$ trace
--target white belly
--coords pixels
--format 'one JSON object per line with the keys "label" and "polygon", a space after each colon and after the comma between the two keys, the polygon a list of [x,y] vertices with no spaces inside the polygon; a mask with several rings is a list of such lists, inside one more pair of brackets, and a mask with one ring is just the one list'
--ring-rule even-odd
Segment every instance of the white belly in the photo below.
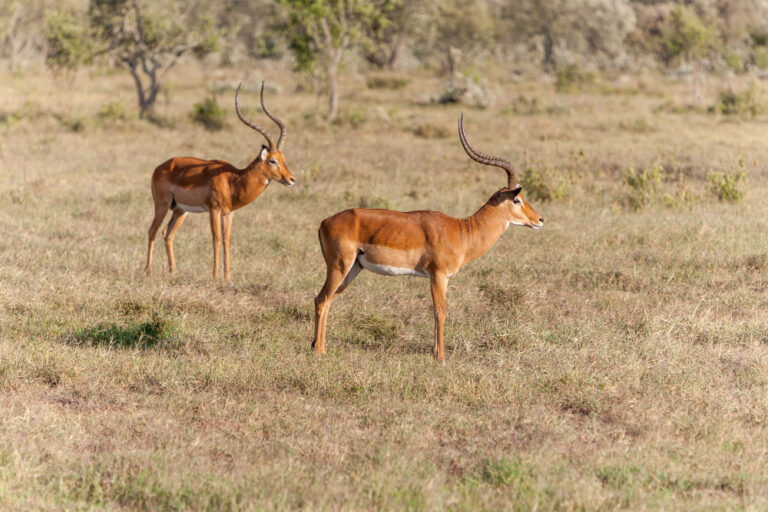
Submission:
{"label": "white belly", "polygon": [[208,211],[205,207],[197,206],[192,206],[179,203],[177,203],[177,206],[181,209],[186,212],[203,212]]}
{"label": "white belly", "polygon": [[363,267],[368,270],[378,274],[392,276],[400,276],[405,275],[423,277],[428,277],[428,275],[424,272],[409,268],[403,268],[373,263],[369,261],[365,258],[365,254],[360,254],[358,260]]}

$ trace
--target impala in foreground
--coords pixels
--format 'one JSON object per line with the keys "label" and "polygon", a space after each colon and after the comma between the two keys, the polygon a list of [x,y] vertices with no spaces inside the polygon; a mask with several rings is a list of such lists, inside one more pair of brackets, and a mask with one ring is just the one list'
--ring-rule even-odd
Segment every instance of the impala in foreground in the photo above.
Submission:
{"label": "impala in foreground", "polygon": [[462,115],[459,119],[459,136],[464,149],[471,158],[478,162],[505,169],[508,179],[507,186],[498,191],[472,216],[460,220],[436,211],[401,212],[377,209],[352,209],[343,211],[322,221],[319,230],[320,245],[327,268],[326,282],[315,299],[315,333],[312,347],[317,354],[324,353],[328,312],[333,299],[343,291],[363,268],[387,276],[406,275],[429,278],[434,306],[435,326],[433,355],[439,361],[445,361],[444,332],[447,281],[463,267],[489,250],[510,224],[530,227],[536,229],[543,227],[543,220],[522,197],[520,185],[512,186],[516,181],[512,164],[505,160],[475,151],[470,145],[464,132]]}
{"label": "impala in foreground", "polygon": [[222,235],[224,243],[224,278],[230,281],[230,234],[234,211],[252,202],[263,192],[272,180],[276,180],[289,187],[294,184],[295,178],[288,169],[281,149],[287,130],[283,122],[269,111],[264,103],[264,82],[261,91],[261,104],[265,114],[280,127],[280,135],[275,146],[265,130],[246,120],[239,109],[239,85],[235,97],[236,111],[239,119],[245,124],[263,135],[269,145],[263,145],[256,159],[243,169],[239,169],[227,162],[218,160],[204,160],[188,157],[175,157],[159,165],[153,173],[151,185],[155,208],[154,218],[148,232],[148,249],[146,273],[150,274],[155,236],[170,209],[172,216],[162,233],[168,257],[170,273],[175,270],[175,260],[173,250],[173,239],[176,232],[181,226],[188,212],[209,212],[213,241],[214,258],[213,277],[218,278],[218,261]]}

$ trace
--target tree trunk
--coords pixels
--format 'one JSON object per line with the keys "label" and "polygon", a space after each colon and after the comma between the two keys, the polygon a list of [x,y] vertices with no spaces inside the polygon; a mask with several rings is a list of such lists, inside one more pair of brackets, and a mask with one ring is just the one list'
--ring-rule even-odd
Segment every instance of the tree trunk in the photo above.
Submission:
{"label": "tree trunk", "polygon": [[554,71],[556,68],[556,63],[554,49],[554,40],[552,32],[548,29],[544,32],[544,56],[542,62],[542,66],[545,71]]}
{"label": "tree trunk", "polygon": [[452,47],[449,46],[445,51],[443,62],[443,66],[445,73],[449,76],[453,76],[456,70],[456,61],[452,51]]}
{"label": "tree trunk", "polygon": [[339,98],[337,82],[337,66],[333,64],[328,68],[329,105],[329,110],[327,120],[330,123],[334,122],[338,115],[338,108]]}
{"label": "tree trunk", "polygon": [[400,36],[396,36],[395,41],[391,48],[390,54],[388,60],[386,64],[386,68],[393,71],[401,54],[403,44],[403,40]]}
{"label": "tree trunk", "polygon": [[337,118],[338,114],[339,100],[339,95],[337,79],[338,77],[338,69],[342,59],[344,50],[344,46],[342,45],[329,51],[329,61],[327,69],[327,74],[329,93],[329,110],[327,120],[330,123],[334,122]]}

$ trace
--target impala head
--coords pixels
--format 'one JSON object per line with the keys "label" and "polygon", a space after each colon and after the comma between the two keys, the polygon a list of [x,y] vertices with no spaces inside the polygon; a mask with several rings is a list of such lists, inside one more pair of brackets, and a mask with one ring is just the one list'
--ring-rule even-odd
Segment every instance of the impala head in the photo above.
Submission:
{"label": "impala head", "polygon": [[469,143],[463,127],[463,114],[460,115],[458,127],[460,140],[465,151],[475,161],[488,165],[495,166],[505,170],[508,178],[507,187],[503,188],[495,193],[490,200],[494,205],[501,207],[506,214],[508,224],[527,226],[533,229],[543,228],[543,219],[523,198],[521,191],[522,187],[518,184],[513,187],[513,183],[517,183],[515,174],[513,165],[506,160],[500,158],[475,151]]}
{"label": "impala head", "polygon": [[268,134],[265,130],[244,118],[239,108],[239,91],[242,84],[239,84],[236,92],[235,105],[238,118],[246,125],[263,135],[267,142],[267,145],[263,145],[259,153],[257,161],[262,164],[267,179],[279,181],[286,186],[291,187],[295,182],[295,178],[291,172],[287,168],[284,155],[281,149],[287,132],[287,129],[282,121],[276,116],[269,111],[264,102],[264,82],[262,82],[261,93],[261,104],[265,114],[280,128],[280,133],[276,146],[272,141]]}

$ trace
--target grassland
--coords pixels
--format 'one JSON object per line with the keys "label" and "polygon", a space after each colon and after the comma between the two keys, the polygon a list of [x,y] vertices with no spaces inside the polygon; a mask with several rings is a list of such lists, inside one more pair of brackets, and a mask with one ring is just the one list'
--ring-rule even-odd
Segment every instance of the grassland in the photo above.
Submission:
{"label": "grassland", "polygon": [[[283,86],[268,99],[290,127],[285,153],[298,184],[290,190],[275,184],[234,218],[232,284],[212,281],[209,223],[201,214],[188,219],[175,240],[179,272],[169,277],[160,243],[152,277],[143,277],[147,229],[153,213],[148,180],[155,165],[174,154],[226,159],[245,166],[263,141],[233,118],[230,89],[218,98],[228,112],[228,128],[213,133],[189,122],[188,113],[213,80],[240,78],[243,70],[225,69],[214,75],[189,67],[173,74],[169,98],[158,107],[164,126],[116,117],[134,111],[129,77],[92,70],[65,81],[40,72],[0,77],[0,506],[5,510],[353,510],[708,510],[768,508],[768,218],[765,203],[768,150],[765,121],[684,109],[689,86],[652,75],[605,78],[591,91],[558,93],[547,82],[490,80],[497,104],[487,110],[421,104],[419,99],[437,89],[437,78],[412,78],[402,90],[367,89],[363,78],[346,82],[341,124],[328,127],[321,120],[323,99],[294,91],[295,80],[281,69],[262,68],[256,75]],[[450,281],[446,330],[448,362],[438,366],[431,357],[433,320],[427,282],[413,278],[387,278],[364,272],[332,306],[326,357],[311,355],[312,301],[325,276],[315,231],[321,219],[343,208],[359,205],[438,210],[457,216],[471,215],[505,180],[502,171],[469,163],[453,132],[461,109],[474,146],[509,157],[553,200],[528,199],[547,220],[544,230],[510,229],[490,252]],[[748,173],[741,202],[721,202],[707,190],[710,171],[734,172],[741,166]],[[627,169],[657,169],[663,183],[636,190],[624,183]],[[256,107],[257,95],[250,92],[241,102]]]}

